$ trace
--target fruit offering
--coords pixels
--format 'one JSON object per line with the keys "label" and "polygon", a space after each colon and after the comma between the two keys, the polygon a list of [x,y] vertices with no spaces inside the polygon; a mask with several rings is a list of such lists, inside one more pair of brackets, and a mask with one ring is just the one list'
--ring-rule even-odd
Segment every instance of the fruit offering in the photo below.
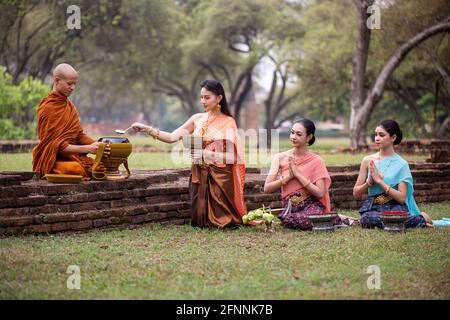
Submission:
{"label": "fruit offering", "polygon": [[242,217],[243,224],[247,224],[251,221],[256,220],[263,220],[267,223],[272,223],[274,216],[271,212],[270,208],[266,209],[263,204],[263,206],[264,207],[249,211],[247,214]]}

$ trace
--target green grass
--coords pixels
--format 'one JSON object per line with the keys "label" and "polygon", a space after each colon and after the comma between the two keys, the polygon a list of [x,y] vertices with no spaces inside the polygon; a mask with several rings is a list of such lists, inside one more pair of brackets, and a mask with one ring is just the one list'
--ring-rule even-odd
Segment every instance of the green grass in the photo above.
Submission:
{"label": "green grass", "polygon": [[[358,227],[337,230],[331,234],[317,234],[284,229],[277,223],[273,234],[264,234],[262,226],[225,231],[200,229],[184,226],[163,226],[154,223],[135,230],[93,231],[82,234],[61,234],[41,236],[21,236],[0,238],[0,299],[235,299],[449,299],[450,271],[449,228],[410,230],[404,234],[392,234],[379,230],[365,230]],[[189,157],[178,163],[173,163],[170,153],[133,153],[129,160],[131,169],[148,169],[189,167]],[[31,171],[31,153],[17,154],[0,154],[0,171],[10,170]],[[359,164],[365,154],[321,154],[327,164]],[[419,206],[435,219],[450,215],[450,201],[437,204],[428,204]],[[66,284],[68,278],[67,267],[75,264],[81,269],[81,290],[68,290]],[[379,265],[381,272],[381,290],[369,290],[366,285],[369,275],[366,269],[371,265]],[[312,150],[320,153],[341,146],[349,146],[345,139],[321,139]],[[168,146],[147,138],[133,138],[132,143],[138,145],[150,144],[160,147]],[[269,167],[271,156],[248,165]],[[426,156],[405,156],[409,160],[424,160]],[[284,141],[280,146],[281,151],[291,147]],[[344,214],[358,216],[356,211],[343,211]]]}
{"label": "green grass", "polygon": [[[410,230],[403,234],[393,234],[377,229],[369,230],[356,227],[338,230],[330,234],[319,234],[284,229],[278,223],[273,234],[265,234],[262,226],[226,231],[199,229],[188,226],[172,226],[148,225],[135,230],[93,231],[82,234],[63,234],[40,236],[20,236],[4,238],[0,240],[0,299],[219,299],[450,299],[450,232],[449,228]],[[450,201],[438,204],[421,205],[421,209],[427,211],[434,219],[450,215]],[[69,276],[66,269],[71,265],[80,266],[81,290],[69,290],[65,284]],[[366,285],[369,275],[366,269],[371,265],[378,265],[381,271],[381,289],[369,290]],[[344,214],[357,215],[356,211],[345,211]]]}
{"label": "green grass", "polygon": [[[185,168],[190,167],[190,157],[179,157],[176,151],[172,156],[172,152],[135,152],[130,155],[129,160],[129,164],[130,170],[136,169],[151,169],[174,168]],[[0,154],[0,171],[32,171],[32,157],[31,153],[17,153],[13,154]],[[344,164],[360,164],[361,160],[368,154],[361,153],[359,154],[320,154],[327,165]],[[266,155],[262,154],[252,158],[247,155],[247,167],[262,167],[269,168],[272,158],[270,154]],[[424,161],[426,157],[419,155],[405,155],[404,157],[410,161]],[[250,159],[256,159],[256,161],[250,161]]]}
{"label": "green grass", "polygon": [[[170,152],[135,152],[130,155],[129,160],[129,166],[131,170],[137,169],[185,168],[190,167],[190,157],[180,157],[178,152],[171,153],[172,149],[175,145],[170,145],[147,137],[139,136],[129,137],[134,146],[153,146]],[[348,138],[318,138],[315,144],[311,147],[311,151],[319,153],[322,157],[327,165],[344,164],[359,164],[363,158],[368,153],[350,154],[330,154],[329,151],[339,147],[348,147],[350,143]],[[9,154],[0,154],[0,171],[32,171],[32,158],[31,151],[27,153]],[[269,169],[273,155],[265,152],[262,152],[255,156],[246,155],[246,165],[249,167],[265,167]],[[292,148],[288,139],[281,139],[279,145],[279,152]],[[404,157],[410,161],[425,161],[426,155],[405,155]]]}

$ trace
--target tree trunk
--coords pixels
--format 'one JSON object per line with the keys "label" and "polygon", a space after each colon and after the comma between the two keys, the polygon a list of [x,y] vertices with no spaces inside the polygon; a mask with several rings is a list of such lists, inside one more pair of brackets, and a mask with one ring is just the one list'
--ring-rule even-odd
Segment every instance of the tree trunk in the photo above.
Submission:
{"label": "tree trunk", "polygon": [[[378,76],[375,83],[367,96],[363,105],[359,108],[357,104],[352,103],[352,107],[350,121],[350,128],[352,147],[358,148],[364,146],[362,136],[365,134],[368,122],[375,107],[382,97],[386,83],[389,78],[401,62],[411,50],[430,37],[436,34],[450,30],[450,21],[447,19],[446,21],[437,24],[422,31],[404,43],[387,62]],[[352,82],[352,97],[358,93],[353,93],[354,88]]]}
{"label": "tree trunk", "polygon": [[369,16],[367,12],[368,7],[373,4],[373,1],[358,0],[354,0],[354,4],[356,8],[358,17],[358,33],[356,45],[356,52],[353,61],[353,66],[351,86],[351,101],[350,124],[350,134],[351,146],[354,148],[362,147],[366,145],[365,127],[361,120],[360,112],[364,98],[365,75],[370,43],[371,30],[367,27],[366,22]]}
{"label": "tree trunk", "polygon": [[266,118],[265,122],[265,126],[267,130],[267,147],[271,149],[271,131],[274,127],[274,119],[272,111],[272,107],[276,89],[278,80],[277,71],[276,69],[274,72],[273,70],[273,75],[271,87],[267,98],[264,103],[265,107]]}

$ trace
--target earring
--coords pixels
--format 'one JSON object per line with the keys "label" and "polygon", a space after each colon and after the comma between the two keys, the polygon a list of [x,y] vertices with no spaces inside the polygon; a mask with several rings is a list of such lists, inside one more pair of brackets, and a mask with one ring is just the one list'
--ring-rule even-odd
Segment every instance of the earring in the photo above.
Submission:
{"label": "earring", "polygon": [[221,107],[220,103],[219,105],[218,103],[216,107],[220,112]]}

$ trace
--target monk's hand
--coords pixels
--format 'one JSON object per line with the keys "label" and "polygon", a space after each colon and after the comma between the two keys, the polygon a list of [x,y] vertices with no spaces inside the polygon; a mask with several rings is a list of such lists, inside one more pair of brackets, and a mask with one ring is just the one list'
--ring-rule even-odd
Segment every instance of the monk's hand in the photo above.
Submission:
{"label": "monk's hand", "polygon": [[134,122],[136,123],[133,123],[130,127],[137,131],[144,132],[146,132],[150,127],[144,124],[138,122]]}
{"label": "monk's hand", "polygon": [[109,144],[105,144],[107,145],[105,146],[103,155],[107,158],[110,154],[111,150],[111,148]]}
{"label": "monk's hand", "polygon": [[87,145],[84,146],[84,147],[86,151],[86,153],[96,154],[97,150],[98,150],[99,146],[100,143],[98,142],[94,142],[94,143]]}
{"label": "monk's hand", "polygon": [[[88,153],[96,154],[100,145],[100,142],[95,142],[93,143],[85,146],[87,150],[87,154]],[[103,155],[108,156],[110,153],[111,149],[109,145],[107,144],[105,147]]]}
{"label": "monk's hand", "polygon": [[375,165],[374,161],[372,159],[369,163],[369,168],[371,173],[371,177],[374,182],[378,184],[382,182],[383,182],[383,178],[381,174],[381,173]]}

